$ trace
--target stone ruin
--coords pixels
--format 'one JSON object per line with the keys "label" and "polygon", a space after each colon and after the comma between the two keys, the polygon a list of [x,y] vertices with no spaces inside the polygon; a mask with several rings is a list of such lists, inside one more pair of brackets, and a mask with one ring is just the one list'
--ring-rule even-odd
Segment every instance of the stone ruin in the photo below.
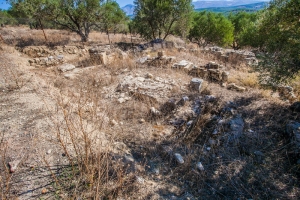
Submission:
{"label": "stone ruin", "polygon": [[52,49],[46,46],[28,46],[26,47],[17,49],[21,52],[31,57],[35,57],[33,58],[40,57],[45,57],[58,55],[65,54],[77,54],[81,56],[82,56],[87,53],[87,50],[85,46],[57,46]]}
{"label": "stone ruin", "polygon": [[51,49],[46,46],[29,46],[27,47],[17,49],[21,52],[33,58],[29,60],[30,65],[35,67],[46,66],[46,67],[53,66],[64,63],[64,58],[63,54],[66,54],[83,56],[87,53],[86,47],[82,46],[58,46]]}
{"label": "stone ruin", "polygon": [[146,56],[138,59],[136,61],[141,64],[147,64],[149,66],[163,66],[163,67],[168,65],[174,62],[175,61],[175,57],[173,56],[166,56],[164,51],[158,51],[157,55],[156,57],[152,57],[149,55]]}
{"label": "stone ruin", "polygon": [[184,60],[182,61],[174,64],[173,67],[174,68],[184,69],[187,73],[193,76],[199,77],[205,79],[218,82],[223,83],[228,81],[229,72],[225,71],[223,65],[220,65],[214,62],[210,62],[204,66],[194,66],[193,63]]}
{"label": "stone ruin", "polygon": [[89,49],[90,61],[92,63],[98,65],[106,65],[111,63],[115,60],[118,59],[123,60],[127,58],[128,58],[128,54],[116,48],[111,48],[110,44],[105,46],[99,46]]}
{"label": "stone ruin", "polygon": [[29,62],[31,66],[39,67],[43,66],[50,67],[48,66],[53,66],[64,63],[64,56],[62,55],[59,55],[55,56],[43,57],[31,59],[30,58]]}
{"label": "stone ruin", "polygon": [[213,58],[220,61],[220,62],[234,64],[234,65],[243,64],[250,65],[254,65],[258,64],[258,61],[254,53],[250,51],[243,51],[239,50],[225,49],[215,46],[213,47],[212,47],[201,49],[192,49],[191,48],[190,53],[202,53],[204,54],[213,56]]}
{"label": "stone ruin", "polygon": [[152,102],[161,102],[165,101],[170,93],[173,87],[176,86],[176,82],[172,79],[163,79],[159,77],[154,77],[152,74],[148,73],[143,76],[138,74],[125,76],[119,84],[114,91],[108,91],[106,98],[116,98],[119,103],[123,103],[132,99],[133,98],[140,100],[148,100]]}

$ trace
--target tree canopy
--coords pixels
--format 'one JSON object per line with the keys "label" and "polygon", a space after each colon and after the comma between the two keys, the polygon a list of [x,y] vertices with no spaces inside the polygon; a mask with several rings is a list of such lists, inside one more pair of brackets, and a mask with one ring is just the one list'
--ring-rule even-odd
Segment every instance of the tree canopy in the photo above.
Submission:
{"label": "tree canopy", "polygon": [[93,27],[97,27],[101,23],[105,25],[107,30],[113,23],[118,23],[125,18],[125,15],[118,5],[115,1],[93,0],[26,0],[11,0],[12,10],[21,15],[40,20],[43,19],[51,20],[56,24],[64,28],[72,31],[77,33],[81,38],[83,42],[87,42],[89,34]]}
{"label": "tree canopy", "polygon": [[256,68],[260,73],[261,81],[272,83],[287,82],[298,74],[300,70],[300,1],[296,0],[274,0],[263,14],[258,29],[259,33],[264,40],[262,46],[265,53],[261,58],[262,60]]}
{"label": "tree canopy", "polygon": [[176,22],[183,20],[188,19],[191,13],[192,9],[191,0],[134,0],[135,8],[135,12],[134,10],[135,15],[133,24],[136,30],[143,38],[148,39],[154,39],[158,38],[161,39],[165,39],[170,33]]}
{"label": "tree canopy", "polygon": [[231,44],[233,41],[233,32],[234,28],[230,21],[223,15],[210,12],[203,11],[203,12],[194,13],[193,19],[193,23],[192,27],[190,31],[189,38],[191,41],[195,42],[200,46],[205,46],[209,44],[216,44],[221,46],[225,46]]}

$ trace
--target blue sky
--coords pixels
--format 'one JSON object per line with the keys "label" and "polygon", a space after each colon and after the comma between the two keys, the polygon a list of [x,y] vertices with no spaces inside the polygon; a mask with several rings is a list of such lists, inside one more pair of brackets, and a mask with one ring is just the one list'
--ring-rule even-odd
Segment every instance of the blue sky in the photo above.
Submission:
{"label": "blue sky", "polygon": [[[128,4],[133,4],[133,0],[115,0],[119,3],[120,7],[123,7]],[[0,0],[0,9],[7,9],[11,6],[7,3],[7,0]]]}
{"label": "blue sky", "polygon": [[7,9],[10,7],[9,3],[8,5],[6,0],[0,0],[0,9]]}

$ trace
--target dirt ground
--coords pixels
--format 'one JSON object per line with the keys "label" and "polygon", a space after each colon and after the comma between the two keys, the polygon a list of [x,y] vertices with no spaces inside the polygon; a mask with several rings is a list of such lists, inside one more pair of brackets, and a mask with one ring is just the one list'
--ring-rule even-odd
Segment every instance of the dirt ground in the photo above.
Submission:
{"label": "dirt ground", "polygon": [[[291,102],[280,100],[277,93],[260,88],[257,84],[246,85],[245,80],[253,77],[253,73],[248,73],[248,67],[226,66],[226,70],[230,72],[231,80],[246,87],[246,92],[230,90],[218,83],[206,80],[200,92],[190,90],[189,85],[193,77],[184,71],[171,69],[171,65],[153,66],[136,62],[137,59],[146,55],[155,56],[159,50],[140,52],[126,51],[129,57],[124,60],[118,60],[106,65],[79,65],[81,60],[89,59],[88,53],[79,59],[76,55],[64,54],[66,62],[75,65],[77,71],[65,72],[58,71],[57,66],[41,67],[30,66],[28,60],[32,58],[16,49],[16,43],[10,38],[3,37],[7,42],[0,45],[0,130],[1,136],[0,173],[0,195],[2,199],[95,199],[95,188],[88,188],[93,184],[81,175],[75,177],[67,175],[77,154],[76,150],[88,152],[110,152],[113,168],[122,171],[122,179],[106,181],[110,189],[116,187],[114,192],[102,197],[109,199],[299,199],[299,154],[295,153],[285,128],[290,121],[299,121],[299,113],[289,110]],[[152,86],[159,83],[163,89],[151,91],[157,99],[126,91],[117,91],[118,86],[129,76]],[[199,65],[207,64],[212,59],[206,55],[196,54],[175,49],[163,49],[168,56],[175,56],[175,62],[187,60]],[[2,34],[12,32],[16,35],[31,30],[10,28],[2,30]],[[237,134],[231,126],[236,120],[242,121]],[[183,164],[174,156],[179,154],[184,158]],[[66,78],[68,73],[74,73],[74,77]],[[90,41],[86,48],[94,47]],[[95,38],[102,39],[100,43],[105,44],[105,38]],[[83,142],[86,134],[89,142]],[[118,36],[121,41],[127,36]],[[158,109],[157,114],[150,109]],[[187,96],[187,102],[181,100]],[[71,38],[70,33],[63,33]],[[77,43],[71,40],[68,44]],[[84,149],[87,143],[89,148]],[[203,168],[199,167],[199,161]]]}

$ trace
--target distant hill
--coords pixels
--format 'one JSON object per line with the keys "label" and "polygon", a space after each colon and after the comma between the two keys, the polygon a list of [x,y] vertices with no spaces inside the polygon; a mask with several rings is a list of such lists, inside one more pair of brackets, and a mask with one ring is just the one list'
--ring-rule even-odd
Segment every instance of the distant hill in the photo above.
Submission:
{"label": "distant hill", "polygon": [[242,11],[251,12],[255,12],[264,8],[268,5],[267,4],[266,2],[259,2],[261,3],[256,3],[244,5],[235,6],[227,7],[215,7],[205,8],[195,9],[195,11],[204,11],[204,10],[212,12],[221,12],[219,13],[236,12]]}
{"label": "distant hill", "polygon": [[216,8],[231,7],[243,5],[246,5],[265,2],[269,2],[269,0],[201,0],[203,1],[198,1],[191,3],[194,5],[194,9],[209,8]]}
{"label": "distant hill", "polygon": [[[260,10],[264,8],[270,0],[226,0],[207,0],[209,1],[203,0],[205,1],[199,1],[193,2],[194,7],[196,11],[201,11],[205,10],[213,12],[223,12],[221,13],[228,12],[234,12],[243,11],[252,12]],[[134,12],[134,5],[130,4],[126,5],[126,6],[122,7],[122,9],[126,14],[128,16],[133,16]]]}
{"label": "distant hill", "polygon": [[134,5],[130,4],[127,5],[121,8],[126,14],[128,16],[132,16],[134,13]]}

